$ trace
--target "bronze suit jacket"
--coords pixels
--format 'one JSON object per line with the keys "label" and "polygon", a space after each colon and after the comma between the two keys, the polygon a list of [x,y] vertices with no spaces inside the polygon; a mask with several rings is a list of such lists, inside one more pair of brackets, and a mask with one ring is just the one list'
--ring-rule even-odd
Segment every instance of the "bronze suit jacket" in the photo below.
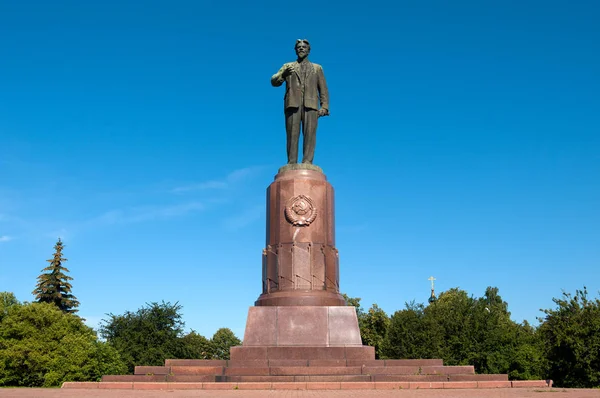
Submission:
{"label": "bronze suit jacket", "polygon": [[[295,61],[293,62],[284,64],[280,70],[271,78],[271,84],[276,87],[281,86],[285,80],[286,86],[286,90],[284,100],[284,109],[295,107],[302,105],[306,108],[319,110],[319,103],[322,108],[329,110],[329,98],[328,91],[322,67],[319,64],[309,63],[308,73],[306,77],[306,81],[302,82],[302,76],[300,72],[300,64]],[[288,65],[293,65],[294,71],[284,79],[282,75],[284,68]],[[303,84],[304,82],[304,96],[302,90]]]}

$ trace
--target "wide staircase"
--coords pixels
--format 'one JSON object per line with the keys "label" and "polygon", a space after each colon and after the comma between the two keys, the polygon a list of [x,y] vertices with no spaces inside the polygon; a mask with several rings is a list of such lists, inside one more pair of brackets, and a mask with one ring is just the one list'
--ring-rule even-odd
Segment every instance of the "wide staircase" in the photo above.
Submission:
{"label": "wide staircase", "polygon": [[443,366],[442,360],[434,359],[406,360],[375,360],[369,361],[338,359],[323,359],[311,360],[289,359],[249,360],[192,360],[170,359],[165,361],[165,366],[136,366],[134,375],[107,375],[102,378],[103,382],[259,382],[365,382],[388,381],[430,382],[467,381],[508,381],[507,375],[475,375],[473,366]]}
{"label": "wide staircase", "polygon": [[167,359],[164,366],[136,366],[134,375],[105,375],[99,383],[65,383],[62,388],[151,389],[363,389],[490,388],[533,387],[542,388],[551,386],[551,381],[509,381],[506,374],[475,374],[473,366],[444,366],[441,359],[374,360],[373,354],[363,347],[340,347],[325,349],[316,346],[313,351],[308,347],[263,347],[254,351],[238,347],[232,347],[230,360],[209,360]]}

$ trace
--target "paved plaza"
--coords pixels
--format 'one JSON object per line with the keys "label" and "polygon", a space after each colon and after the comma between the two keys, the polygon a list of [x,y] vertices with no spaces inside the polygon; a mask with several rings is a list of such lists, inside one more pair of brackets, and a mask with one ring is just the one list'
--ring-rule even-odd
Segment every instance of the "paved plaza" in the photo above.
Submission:
{"label": "paved plaza", "polygon": [[285,390],[271,391],[259,390],[253,391],[229,390],[225,391],[179,390],[146,391],[132,390],[105,390],[51,389],[9,388],[0,389],[0,397],[32,398],[118,397],[153,398],[163,397],[172,398],[188,397],[215,398],[368,398],[395,398],[399,397],[406,398],[530,398],[600,398],[600,389],[562,389],[558,388],[544,389],[513,388],[509,389],[474,389],[452,390],[356,390],[334,391],[300,390]]}

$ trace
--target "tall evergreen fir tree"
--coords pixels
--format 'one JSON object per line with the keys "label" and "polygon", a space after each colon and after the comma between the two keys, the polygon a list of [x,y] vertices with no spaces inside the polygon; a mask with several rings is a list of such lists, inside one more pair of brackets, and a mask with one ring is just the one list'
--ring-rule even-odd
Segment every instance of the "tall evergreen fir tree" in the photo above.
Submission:
{"label": "tall evergreen fir tree", "polygon": [[46,260],[51,264],[43,269],[42,274],[38,276],[38,283],[33,293],[36,297],[37,302],[45,302],[54,304],[62,311],[66,313],[75,313],[79,304],[76,298],[71,292],[72,286],[70,282],[73,278],[64,273],[70,271],[62,265],[67,259],[62,256],[62,251],[64,247],[60,237],[54,247],[55,251],[52,259]]}

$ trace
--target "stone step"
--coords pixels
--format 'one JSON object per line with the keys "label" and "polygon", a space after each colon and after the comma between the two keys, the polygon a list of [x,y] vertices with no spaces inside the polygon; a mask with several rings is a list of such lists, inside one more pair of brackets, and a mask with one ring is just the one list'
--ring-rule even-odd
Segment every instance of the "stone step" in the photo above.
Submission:
{"label": "stone step", "polygon": [[222,381],[218,379],[224,376],[206,375],[167,375],[167,382],[177,383],[177,382],[181,383],[198,382],[215,382]]}
{"label": "stone step", "polygon": [[240,360],[201,360],[179,359],[166,359],[164,367],[146,366],[142,367],[136,367],[136,375],[139,369],[140,374],[145,374],[149,373],[158,374],[162,371],[168,373],[167,369],[171,366],[203,366],[246,367],[301,366],[377,366],[381,367],[386,366],[443,366],[443,360],[439,359],[413,359],[391,360],[381,360],[341,359],[258,359]]}
{"label": "stone step", "polygon": [[286,367],[272,367],[268,368],[270,375],[279,376],[294,375],[292,376],[313,375],[363,375],[362,368],[357,366],[353,367],[344,366],[342,367],[321,367],[317,366],[311,367],[294,367],[288,366]]}
{"label": "stone step", "polygon": [[[202,370],[215,369],[217,374],[201,374],[193,366],[186,369],[192,373],[184,374],[164,374],[150,375],[146,374],[124,375],[106,375],[102,377],[102,382],[213,382],[217,381],[224,382],[270,382],[349,381],[375,381],[379,382],[392,381],[428,381],[432,382],[455,381],[508,381],[508,376],[504,374],[466,374],[454,373],[418,374],[407,372],[406,367],[392,367],[383,369],[389,373],[382,373],[381,367],[375,368],[378,373],[369,368],[347,367],[309,367],[243,368],[201,367]],[[137,370],[143,370],[144,366]]]}
{"label": "stone step", "polygon": [[508,374],[465,374],[467,375],[459,374],[448,374],[449,381],[508,381]]}
{"label": "stone step", "polygon": [[367,346],[330,347],[310,346],[300,346],[296,347],[290,346],[268,346],[258,347],[236,346],[230,348],[230,355],[232,360],[252,360],[263,359],[288,360],[293,359],[310,360],[335,359],[358,360],[370,360],[374,359],[374,348]]}
{"label": "stone step", "polygon": [[102,382],[163,382],[167,381],[167,375],[103,375],[101,379]]}
{"label": "stone step", "polygon": [[230,382],[343,382],[367,382],[371,381],[371,376],[365,375],[309,375],[305,376],[224,376],[218,377],[217,381]]}
{"label": "stone step", "polygon": [[381,374],[377,375],[371,375],[371,381],[378,382],[445,382],[449,381],[449,376],[445,375],[410,375],[388,374]]}
{"label": "stone step", "polygon": [[[236,389],[243,390],[251,389],[256,390],[329,390],[333,389],[340,390],[389,389],[470,389],[507,388],[552,388],[552,380],[502,381],[487,381],[448,381],[444,382],[428,381],[408,381],[374,382],[314,381],[304,382],[134,382],[64,382],[61,388],[70,389],[86,389],[169,390],[232,390]],[[90,395],[82,391],[80,395]]]}
{"label": "stone step", "polygon": [[227,360],[212,360],[190,359],[165,359],[165,366],[227,366]]}
{"label": "stone step", "polygon": [[135,366],[134,373],[136,375],[166,375],[170,373],[170,366]]}
{"label": "stone step", "polygon": [[432,382],[457,381],[455,382],[464,381],[508,381],[508,376],[505,374],[454,374],[446,375],[442,374],[430,375],[412,375],[390,374],[379,374],[377,375],[371,375],[372,381],[382,382],[387,381],[428,381]]}
{"label": "stone step", "polygon": [[[225,368],[224,375],[229,376],[267,376],[271,375],[270,370],[272,368],[266,367],[231,367],[229,368]],[[303,367],[306,369],[308,367]]]}
{"label": "stone step", "polygon": [[[216,381],[223,382],[241,382],[245,383],[266,382],[270,383],[273,382],[296,382],[295,376],[270,376],[246,375],[244,376],[218,376]],[[297,380],[300,381],[306,381],[304,380]],[[300,377],[306,377],[305,375]]]}
{"label": "stone step", "polygon": [[265,362],[261,360],[250,364],[254,366],[241,366],[249,364],[238,362],[235,367],[213,366],[195,366],[191,365],[181,366],[139,366],[135,368],[135,375],[155,376],[162,375],[188,375],[192,376],[207,375],[219,376],[223,375],[240,376],[257,376],[278,375],[282,376],[291,375],[295,376],[310,375],[362,375],[450,375],[454,374],[461,375],[474,375],[474,366],[401,366],[397,364],[390,366],[333,366],[342,362],[334,360],[311,361],[313,366],[264,366]]}
{"label": "stone step", "polygon": [[[312,360],[308,361],[300,360],[269,360],[231,361],[232,367],[218,366],[213,365],[221,362],[214,361],[202,362],[191,360],[184,365],[178,360],[170,360],[173,366],[136,366],[134,376],[155,376],[178,375],[199,376],[203,375],[218,376],[291,376],[319,375],[460,375],[464,378],[474,374],[474,366],[402,366],[408,362],[390,362],[388,366],[348,366],[342,364],[350,362],[346,360]],[[385,365],[388,361],[378,361],[377,365]],[[151,380],[161,381],[160,377]]]}
{"label": "stone step", "polygon": [[443,360],[439,359],[421,359],[399,360],[375,360],[347,360],[346,362],[347,366],[369,366],[373,367],[394,366],[443,366]]}
{"label": "stone step", "polygon": [[195,376],[200,375],[223,375],[225,367],[223,366],[170,366],[170,374],[175,375],[193,375]]}
{"label": "stone step", "polygon": [[[231,360],[227,361],[227,368],[256,368],[269,367],[269,360],[265,359],[260,360]],[[295,363],[294,366],[307,366],[307,361],[301,361],[292,361]],[[304,365],[300,364],[304,362]]]}
{"label": "stone step", "polygon": [[363,375],[362,368],[360,367],[346,367],[348,366],[336,367],[330,366],[328,367],[308,366],[297,367],[288,366],[284,367],[254,367],[244,368],[242,367],[224,368],[224,376],[297,376],[320,375]]}
{"label": "stone step", "polygon": [[[309,360],[303,359],[257,359],[253,360],[227,360],[227,367],[260,367],[283,366],[309,366]],[[340,366],[345,366],[346,360],[343,360],[344,364]]]}
{"label": "stone step", "polygon": [[396,366],[366,366],[362,368],[362,374],[381,375],[392,374],[415,375],[434,375],[439,374],[443,375],[456,374],[474,374],[474,366]]}
{"label": "stone step", "polygon": [[217,376],[215,381],[228,382],[328,382],[333,381],[337,382],[348,381],[376,381],[380,382],[391,381],[411,381],[415,382],[422,381],[434,382],[459,381],[508,381],[507,375],[503,374],[494,374],[492,375],[288,375],[284,376],[266,375],[233,375]]}
{"label": "stone step", "polygon": [[[314,360],[309,360],[308,362],[308,366],[315,367],[342,367],[347,366],[347,360],[345,359],[316,359]],[[288,365],[283,364],[282,366],[286,366]]]}
{"label": "stone step", "polygon": [[[389,359],[384,360],[385,366],[443,366],[443,359],[395,359],[391,360]],[[375,366],[381,366],[379,365],[372,365]]]}

